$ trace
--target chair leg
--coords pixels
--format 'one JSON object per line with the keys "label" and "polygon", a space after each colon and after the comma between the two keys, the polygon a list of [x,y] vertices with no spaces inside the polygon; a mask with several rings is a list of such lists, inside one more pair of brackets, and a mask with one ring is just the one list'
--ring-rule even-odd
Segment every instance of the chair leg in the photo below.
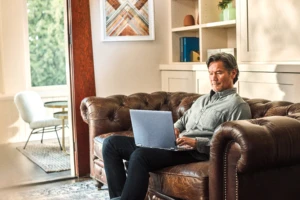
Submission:
{"label": "chair leg", "polygon": [[43,139],[44,131],[45,128],[43,128],[42,134],[41,143],[43,143]]}
{"label": "chair leg", "polygon": [[55,131],[57,136],[58,142],[60,146],[60,149],[63,150],[63,149],[60,142],[57,131],[57,126],[55,126]]}
{"label": "chair leg", "polygon": [[22,148],[25,149],[30,138],[34,130],[33,128],[26,142],[24,147]]}

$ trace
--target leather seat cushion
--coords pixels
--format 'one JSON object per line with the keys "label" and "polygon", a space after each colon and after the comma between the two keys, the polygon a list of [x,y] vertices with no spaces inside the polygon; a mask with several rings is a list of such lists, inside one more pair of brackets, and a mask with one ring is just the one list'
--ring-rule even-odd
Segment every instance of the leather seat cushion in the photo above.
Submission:
{"label": "leather seat cushion", "polygon": [[125,131],[123,132],[113,132],[105,134],[100,135],[94,138],[94,156],[95,156],[101,160],[103,160],[102,153],[102,148],[104,139],[110,136],[115,135],[125,136],[129,137],[133,137],[133,135],[132,131]]}
{"label": "leather seat cushion", "polygon": [[179,165],[165,168],[161,170],[154,172],[150,173],[150,179],[149,188],[156,191],[168,196],[175,197],[182,199],[187,199],[191,200],[196,199],[208,199],[208,175],[209,161],[208,161]]}

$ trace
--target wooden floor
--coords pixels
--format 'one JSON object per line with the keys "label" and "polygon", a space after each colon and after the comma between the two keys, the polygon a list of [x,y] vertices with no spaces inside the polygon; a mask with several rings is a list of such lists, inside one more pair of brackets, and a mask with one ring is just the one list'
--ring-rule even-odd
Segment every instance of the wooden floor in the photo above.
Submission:
{"label": "wooden floor", "polygon": [[67,179],[72,178],[70,170],[66,171],[50,173],[47,173],[37,165],[31,161],[16,149],[16,147],[25,145],[22,143],[17,143],[15,144],[8,144],[0,145],[0,188],[4,188],[13,186],[17,186],[31,184],[36,183],[47,182],[62,179]]}

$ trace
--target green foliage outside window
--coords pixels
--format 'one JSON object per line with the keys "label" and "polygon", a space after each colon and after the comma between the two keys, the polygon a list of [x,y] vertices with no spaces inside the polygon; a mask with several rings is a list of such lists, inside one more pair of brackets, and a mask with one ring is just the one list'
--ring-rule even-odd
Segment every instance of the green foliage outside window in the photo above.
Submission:
{"label": "green foliage outside window", "polygon": [[64,38],[64,0],[28,0],[27,2],[29,37],[30,62],[31,76],[31,84],[33,87],[38,86],[66,85],[66,79],[65,43]]}

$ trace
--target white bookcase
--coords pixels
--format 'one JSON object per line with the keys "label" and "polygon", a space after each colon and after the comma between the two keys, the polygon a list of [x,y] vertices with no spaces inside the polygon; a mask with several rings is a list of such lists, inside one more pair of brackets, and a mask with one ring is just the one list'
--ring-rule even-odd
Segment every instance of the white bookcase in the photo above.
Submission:
{"label": "white bookcase", "polygon": [[[222,21],[220,19],[220,13],[223,11],[217,7],[220,0],[168,0],[170,7],[170,19],[171,21],[169,31],[170,38],[169,53],[169,61],[168,65],[161,65],[162,90],[171,91],[181,91],[203,93],[209,91],[210,86],[206,76],[207,76],[206,66],[203,71],[198,73],[192,70],[194,65],[205,65],[207,58],[207,49],[237,48],[236,20]],[[180,37],[199,37],[199,44],[200,58],[199,62],[180,62]],[[195,25],[189,26],[184,26],[183,23],[185,15],[193,15],[195,21]],[[236,1],[233,0],[233,7],[236,7]],[[204,79],[206,83],[204,85]]]}
{"label": "white bookcase", "polygon": [[[179,37],[199,37],[200,63],[206,61],[207,57],[207,50],[210,49],[233,48],[237,48],[236,41],[236,20],[220,21],[220,15],[221,11],[218,7],[218,2],[221,0],[169,0],[171,8],[171,22],[170,35],[171,39],[170,52],[171,52],[170,59],[170,63],[180,62],[180,46]],[[184,26],[183,23],[184,17],[187,15],[193,15],[195,21],[195,25],[191,26]],[[233,0],[233,5],[235,8],[235,0]]]}

